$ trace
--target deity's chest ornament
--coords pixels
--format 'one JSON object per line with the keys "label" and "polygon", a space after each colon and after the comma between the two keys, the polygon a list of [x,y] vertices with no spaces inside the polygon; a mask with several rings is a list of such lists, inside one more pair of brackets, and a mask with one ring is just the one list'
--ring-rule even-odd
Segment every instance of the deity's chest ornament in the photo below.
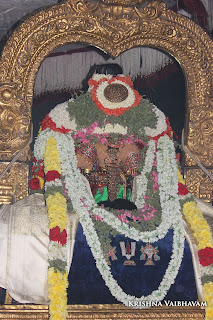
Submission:
{"label": "deity's chest ornament", "polygon": [[128,265],[135,266],[136,264],[134,260],[131,260],[131,258],[135,256],[136,246],[136,242],[131,241],[129,245],[129,243],[128,239],[125,247],[125,241],[120,241],[120,244],[122,256],[126,257],[128,259],[124,261],[123,265]]}
{"label": "deity's chest ornament", "polygon": [[144,246],[142,246],[140,250],[142,254],[141,255],[140,260],[147,260],[145,264],[145,265],[150,266],[150,265],[154,265],[153,259],[153,257],[155,261],[160,260],[158,253],[159,252],[158,247],[155,247],[153,246],[149,243],[148,243]]}

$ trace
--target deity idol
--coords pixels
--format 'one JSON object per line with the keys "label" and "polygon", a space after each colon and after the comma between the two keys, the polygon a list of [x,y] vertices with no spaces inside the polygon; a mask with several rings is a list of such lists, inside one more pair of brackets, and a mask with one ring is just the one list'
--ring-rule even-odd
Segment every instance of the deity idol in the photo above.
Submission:
{"label": "deity idol", "polygon": [[[192,299],[203,299],[202,291],[208,301],[207,316],[211,314],[213,305],[210,292],[213,288],[212,276],[213,248],[212,234],[208,225],[193,198],[189,193],[179,169],[172,137],[173,133],[168,120],[158,108],[143,98],[133,88],[133,84],[129,76],[117,75],[94,74],[88,83],[89,87],[88,91],[54,108],[42,122],[40,131],[35,143],[33,170],[30,188],[37,193],[13,205],[2,207],[0,215],[2,232],[0,236],[0,261],[4,261],[0,266],[0,286],[5,287],[14,299],[21,302],[46,303],[50,300],[50,313],[52,320],[57,313],[59,319],[66,319],[67,288],[68,284],[67,277],[72,259],[76,232],[79,221],[98,270],[110,292],[112,298],[128,306],[130,301],[135,301],[138,307],[141,301],[153,301],[160,302],[167,297],[180,273],[187,273],[187,281],[191,272],[186,266],[191,260],[190,250],[185,241],[186,236],[192,253],[196,279],[197,293],[192,290]],[[177,300],[178,289],[182,297],[184,283],[176,285],[177,290],[173,292],[173,298]],[[189,225],[198,246],[194,242],[183,219],[183,215]],[[18,267],[17,272],[12,268],[15,260]],[[75,247],[74,258],[80,248]],[[73,296],[80,294],[73,289]],[[39,192],[44,193],[46,208],[43,197]],[[72,283],[73,275],[68,278]],[[95,300],[88,303],[100,303]]]}

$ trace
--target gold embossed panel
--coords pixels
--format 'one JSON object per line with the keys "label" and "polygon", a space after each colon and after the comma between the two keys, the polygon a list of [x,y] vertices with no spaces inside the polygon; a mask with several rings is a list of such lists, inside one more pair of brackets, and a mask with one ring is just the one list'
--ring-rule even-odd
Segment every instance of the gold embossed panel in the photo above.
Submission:
{"label": "gold embossed panel", "polygon": [[[15,202],[22,199],[28,195],[28,165],[24,163],[15,163],[4,176],[0,181],[0,204],[7,204],[13,202]],[[10,162],[3,162],[1,163],[0,164],[0,172],[2,172],[6,167],[9,163]]]}
{"label": "gold embossed panel", "polygon": [[[161,307],[149,309],[137,310],[130,309],[125,307],[121,305],[90,305],[86,306],[80,305],[74,305],[72,306],[68,306],[68,315],[67,319],[73,320],[76,319],[80,320],[81,319],[105,320],[106,319],[110,320],[114,319],[137,320],[155,320],[159,319],[170,320],[186,320],[190,319],[197,320],[201,320],[205,318],[204,312],[205,311],[198,307]],[[15,319],[48,319],[48,306],[31,306],[3,306],[0,310],[0,319],[4,320]]]}
{"label": "gold embossed panel", "polygon": [[[211,182],[209,178],[201,169],[197,168],[186,168],[185,171],[185,176],[187,187],[190,193],[191,193],[197,197],[207,202],[211,202],[213,198],[213,182]],[[213,169],[211,169],[209,173],[213,174]]]}

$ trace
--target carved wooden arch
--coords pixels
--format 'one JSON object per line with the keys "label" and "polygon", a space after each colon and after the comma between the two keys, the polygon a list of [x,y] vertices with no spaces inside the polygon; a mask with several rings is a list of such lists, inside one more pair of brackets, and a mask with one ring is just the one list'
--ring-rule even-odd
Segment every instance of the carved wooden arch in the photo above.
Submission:
{"label": "carved wooden arch", "polygon": [[[149,46],[161,49],[172,55],[180,64],[185,74],[187,89],[186,138],[186,142],[191,151],[207,166],[211,167],[213,160],[212,148],[213,116],[211,109],[212,78],[213,44],[207,34],[197,25],[187,18],[177,14],[166,8],[165,4],[160,0],[147,1],[103,0],[99,2],[91,2],[84,0],[66,0],[65,2],[43,10],[25,20],[14,32],[7,42],[2,53],[0,64],[0,119],[1,123],[0,132],[0,161],[9,161],[17,151],[24,147],[30,136],[31,109],[33,90],[36,74],[43,60],[56,48],[70,42],[80,42],[92,44],[115,57],[126,50],[136,46]],[[186,161],[186,165],[193,167],[194,163],[189,157]],[[26,154],[19,159],[26,160]]]}

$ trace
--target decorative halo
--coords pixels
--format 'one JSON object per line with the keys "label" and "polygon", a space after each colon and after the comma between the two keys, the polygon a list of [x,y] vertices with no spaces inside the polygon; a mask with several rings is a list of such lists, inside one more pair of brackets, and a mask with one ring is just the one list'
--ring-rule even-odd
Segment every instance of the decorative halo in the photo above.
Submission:
{"label": "decorative halo", "polygon": [[97,108],[101,110],[108,115],[112,115],[116,117],[122,114],[126,111],[133,107],[137,106],[140,102],[142,97],[140,96],[138,92],[133,89],[133,84],[129,76],[119,75],[115,77],[112,76],[100,75],[97,78],[95,74],[89,81],[90,91],[92,96],[92,100],[96,103]]}

